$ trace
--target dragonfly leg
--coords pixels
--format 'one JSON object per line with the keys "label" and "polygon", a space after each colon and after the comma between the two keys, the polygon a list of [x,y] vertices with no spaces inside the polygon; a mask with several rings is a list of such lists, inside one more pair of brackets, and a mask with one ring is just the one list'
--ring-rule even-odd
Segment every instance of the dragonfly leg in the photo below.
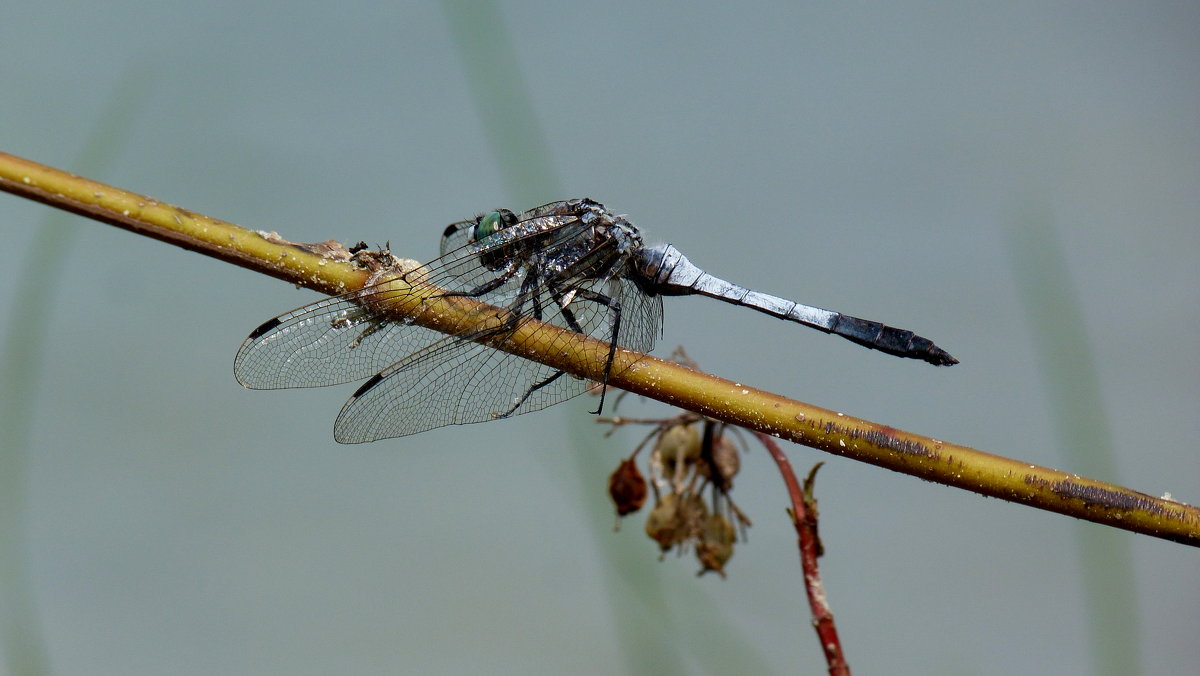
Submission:
{"label": "dragonfly leg", "polygon": [[372,319],[367,322],[367,326],[361,331],[357,337],[347,344],[347,348],[352,349],[357,348],[362,342],[365,339],[384,328],[382,322]]}
{"label": "dragonfly leg", "polygon": [[[598,415],[602,412],[608,383],[615,355],[619,333],[621,316],[621,303],[613,297],[580,287],[575,287],[572,291],[575,296],[571,299],[580,298],[607,306],[610,311],[609,315],[612,328],[608,353],[601,382],[601,396],[597,410],[590,414]],[[565,317],[568,310],[564,304],[563,311]],[[571,327],[578,332],[583,334],[583,331]]]}
{"label": "dragonfly leg", "polygon": [[[486,336],[509,332],[515,329],[521,317],[523,309],[526,303],[532,302],[535,319],[541,319],[541,303],[535,291],[537,283],[536,269],[530,268],[528,273],[522,281],[521,288],[515,300],[507,309],[508,316],[499,329],[486,329],[471,335],[461,337],[467,340],[476,340]],[[497,289],[512,279],[520,271],[520,266],[513,265],[489,281],[469,291],[447,291],[437,297],[479,297]]]}
{"label": "dragonfly leg", "polygon": [[503,418],[511,416],[533,393],[549,385],[566,373],[562,371],[558,371],[540,382],[535,384],[526,390],[524,394],[519,398],[509,410],[497,417]]}
{"label": "dragonfly leg", "polygon": [[515,276],[521,267],[514,263],[508,266],[497,276],[469,291],[447,291],[437,296],[439,297],[467,297],[476,298],[488,293],[502,286]]}
{"label": "dragonfly leg", "polygon": [[574,297],[570,299],[566,298],[567,294],[562,291],[558,286],[548,284],[551,296],[561,309],[561,313],[569,328],[576,333],[585,334],[574,313],[569,306]]}
{"label": "dragonfly leg", "polygon": [[[522,282],[521,288],[514,302],[501,311],[507,315],[502,324],[497,327],[483,329],[470,334],[459,336],[462,340],[475,341],[490,336],[511,333],[516,327],[522,316],[523,309],[527,303],[532,303],[534,319],[542,320],[542,309],[540,300],[534,288],[536,284],[536,273],[532,269]],[[447,295],[469,295],[464,293],[446,294]]]}
{"label": "dragonfly leg", "polygon": [[522,281],[521,287],[516,299],[508,308],[509,317],[504,324],[504,330],[509,331],[514,330],[522,315],[522,311],[526,303],[531,303],[533,318],[538,321],[543,320],[543,311],[541,299],[536,289],[538,283],[537,268],[530,267],[525,277]]}

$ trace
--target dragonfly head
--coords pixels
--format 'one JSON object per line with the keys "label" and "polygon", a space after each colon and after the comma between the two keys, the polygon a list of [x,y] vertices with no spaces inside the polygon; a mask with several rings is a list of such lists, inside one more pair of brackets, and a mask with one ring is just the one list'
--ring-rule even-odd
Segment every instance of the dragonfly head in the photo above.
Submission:
{"label": "dragonfly head", "polygon": [[504,209],[489,212],[478,217],[473,234],[473,241],[477,242],[481,241],[505,228],[515,224],[516,220],[515,215],[511,211]]}

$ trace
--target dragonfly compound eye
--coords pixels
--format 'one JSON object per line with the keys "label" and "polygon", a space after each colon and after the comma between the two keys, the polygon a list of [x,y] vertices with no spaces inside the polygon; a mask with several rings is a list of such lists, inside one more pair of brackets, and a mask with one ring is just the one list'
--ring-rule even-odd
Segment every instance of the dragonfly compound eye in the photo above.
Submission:
{"label": "dragonfly compound eye", "polygon": [[497,211],[493,211],[481,216],[478,223],[475,228],[474,237],[475,241],[480,241],[494,234],[504,227],[504,221],[501,213]]}

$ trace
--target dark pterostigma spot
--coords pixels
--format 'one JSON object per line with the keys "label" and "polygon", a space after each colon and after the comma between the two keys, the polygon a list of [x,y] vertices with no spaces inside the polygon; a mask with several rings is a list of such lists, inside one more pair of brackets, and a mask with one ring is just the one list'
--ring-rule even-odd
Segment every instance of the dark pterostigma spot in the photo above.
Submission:
{"label": "dark pterostigma spot", "polygon": [[264,323],[257,328],[250,334],[249,339],[256,339],[281,324],[280,319],[276,317]]}
{"label": "dark pterostigma spot", "polygon": [[358,398],[371,389],[376,386],[379,382],[383,380],[383,374],[380,373],[373,376],[359,387],[357,391],[351,396],[351,400]]}

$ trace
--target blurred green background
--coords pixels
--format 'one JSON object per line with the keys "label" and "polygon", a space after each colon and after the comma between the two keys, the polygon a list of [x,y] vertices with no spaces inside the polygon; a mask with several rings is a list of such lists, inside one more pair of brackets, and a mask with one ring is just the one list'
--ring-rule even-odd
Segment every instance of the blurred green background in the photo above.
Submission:
{"label": "blurred green background", "polygon": [[[668,298],[661,356],[680,343],[711,373],[923,434],[1193,502],[1200,500],[1200,226],[1200,7],[1166,2],[834,5],[797,3],[499,3],[473,28],[471,5],[448,13],[437,2],[315,5],[269,2],[113,3],[7,3],[0,26],[0,149],[76,172],[97,135],[110,145],[92,178],[293,240],[389,241],[399,256],[431,259],[444,225],[500,205],[517,209],[564,197],[593,196],[718,275],[772,293],[919,331],[963,361],[951,370],[900,360],[713,301]],[[0,221],[7,252],[0,306],[5,335],[25,321],[46,321],[41,375],[4,407],[30,406],[28,446],[7,449],[5,511],[25,519],[22,556],[32,612],[0,608],[45,643],[25,647],[58,673],[427,673],[820,672],[823,663],[810,627],[781,482],[763,453],[748,455],[734,495],[756,523],[729,566],[730,579],[696,578],[693,559],[659,561],[636,516],[620,533],[588,506],[602,502],[606,476],[641,432],[601,439],[581,400],[517,419],[347,448],[332,442],[332,419],[354,386],[308,391],[246,392],[232,379],[232,355],[249,330],[316,294],[89,221],[36,264],[36,275],[61,285],[38,316],[15,309],[34,240],[50,210],[3,194]],[[1094,643],[1108,626],[1135,627],[1122,647],[1147,674],[1183,674],[1200,660],[1200,558],[1194,548],[1103,529],[791,446],[798,469],[820,460],[824,579],[852,666],[861,673],[1092,673],[1104,659]],[[1132,551],[1132,613],[1084,598],[1084,573],[1102,568]],[[529,104],[543,139],[494,128],[488,104]],[[472,82],[480,53],[511,58],[524,83]],[[1064,448],[1068,436],[1110,444],[1116,457],[1099,471]],[[1060,428],[1052,418],[1061,402],[1089,402],[1078,430]],[[1088,342],[1045,342],[1076,313]],[[665,409],[626,398],[622,413],[649,416]],[[1056,366],[1090,353],[1095,375]],[[1077,293],[1077,309],[1027,302]],[[1091,536],[1113,546],[1080,550]]]}

